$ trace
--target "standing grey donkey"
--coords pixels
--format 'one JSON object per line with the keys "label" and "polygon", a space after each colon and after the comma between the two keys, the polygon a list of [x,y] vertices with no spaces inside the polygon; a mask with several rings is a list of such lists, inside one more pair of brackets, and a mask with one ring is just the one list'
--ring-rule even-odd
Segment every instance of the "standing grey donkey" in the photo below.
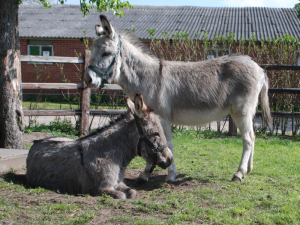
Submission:
{"label": "standing grey donkey", "polygon": [[109,125],[94,132],[85,137],[75,140],[57,137],[46,138],[41,140],[35,141],[29,152],[27,160],[27,171],[26,176],[30,186],[35,187],[39,186],[64,193],[75,194],[89,194],[94,196],[104,193],[118,199],[134,198],[136,195],[136,191],[128,187],[122,182],[125,170],[128,165],[135,156],[140,155],[148,163],[155,167],[156,164],[164,169],[171,165],[173,159],[171,151],[167,146],[167,142],[161,126],[159,118],[143,103],[143,99],[141,95],[137,94],[133,103],[129,98],[126,100],[128,108],[127,113],[121,116],[114,122]]}
{"label": "standing grey donkey", "polygon": [[[232,179],[240,181],[253,170],[253,161],[255,137],[252,120],[256,110],[259,95],[261,96],[262,116],[272,131],[272,126],[268,96],[268,79],[263,69],[248,56],[240,55],[229,55],[205,61],[193,62],[167,61],[159,59],[153,55],[147,47],[134,37],[128,34],[122,35],[118,34],[105,16],[100,15],[102,26],[96,25],[96,32],[98,38],[94,40],[91,52],[90,66],[84,79],[90,88],[100,88],[106,83],[116,83],[120,85],[128,96],[132,99],[137,92],[143,93],[145,104],[149,107],[155,109],[156,113],[161,116],[163,129],[167,139],[169,148],[173,151],[171,124],[191,126],[203,125],[212,121],[216,121],[230,114],[240,131],[243,142],[243,151],[240,164]],[[168,171],[167,181],[174,181],[177,173],[174,160]],[[140,174],[141,179],[148,180],[151,164],[147,163],[144,173]]]}

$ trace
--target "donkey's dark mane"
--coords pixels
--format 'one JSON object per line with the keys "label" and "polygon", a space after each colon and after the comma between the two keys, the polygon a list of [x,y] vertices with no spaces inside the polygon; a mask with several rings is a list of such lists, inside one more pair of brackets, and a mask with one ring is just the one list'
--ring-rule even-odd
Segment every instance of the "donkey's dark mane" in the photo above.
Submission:
{"label": "donkey's dark mane", "polygon": [[122,40],[122,37],[128,41],[133,45],[139,49],[142,50],[140,51],[146,54],[152,58],[156,60],[158,60],[158,59],[144,43],[140,41],[137,37],[130,33],[126,33],[124,34],[120,34]]}
{"label": "donkey's dark mane", "polygon": [[116,119],[109,122],[109,124],[104,126],[100,128],[97,128],[96,131],[92,132],[84,137],[77,139],[81,141],[90,137],[96,134],[102,133],[103,132],[107,130],[121,121],[122,121],[131,113],[128,109],[125,113],[119,115]]}

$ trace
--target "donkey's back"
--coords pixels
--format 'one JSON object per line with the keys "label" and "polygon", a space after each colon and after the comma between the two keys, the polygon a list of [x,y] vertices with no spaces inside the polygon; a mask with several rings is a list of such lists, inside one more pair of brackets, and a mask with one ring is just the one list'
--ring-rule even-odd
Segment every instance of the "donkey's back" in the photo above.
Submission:
{"label": "donkey's back", "polygon": [[27,161],[27,171],[26,176],[30,186],[34,187],[38,186],[65,193],[76,194],[81,193],[83,194],[90,193],[93,185],[90,185],[91,181],[82,165],[82,153],[79,148],[80,144],[72,139],[53,137],[35,141],[28,154]]}
{"label": "donkey's back", "polygon": [[169,105],[171,113],[170,114],[172,123],[183,125],[201,125],[221,118],[234,111],[237,113],[254,115],[256,108],[251,106],[257,104],[257,99],[263,88],[268,86],[268,80],[264,72],[250,57],[242,55],[228,55],[214,59],[197,62],[181,62],[163,61],[163,73],[165,78],[162,82],[163,91],[165,94],[161,95],[161,101],[169,102],[163,106]]}

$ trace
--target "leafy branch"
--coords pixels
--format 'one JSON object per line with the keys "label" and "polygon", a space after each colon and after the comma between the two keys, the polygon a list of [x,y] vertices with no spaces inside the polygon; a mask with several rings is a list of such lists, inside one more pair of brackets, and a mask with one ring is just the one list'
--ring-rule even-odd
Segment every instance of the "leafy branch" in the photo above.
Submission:
{"label": "leafy branch", "polygon": [[[128,8],[134,8],[134,6],[130,4],[129,3],[128,1],[116,0],[80,0],[80,11],[86,16],[89,14],[91,9],[95,9],[94,8],[96,4],[97,10],[100,14],[103,10],[106,11],[111,10],[115,16],[119,17],[123,16],[125,15],[123,11],[120,10],[124,8],[130,9]],[[47,9],[52,7],[52,5],[46,0],[39,0],[43,5]],[[66,0],[59,0],[59,4],[63,4],[68,1]],[[17,3],[20,4],[24,1],[22,0],[17,0]]]}
{"label": "leafy branch", "polygon": [[[296,4],[295,4],[294,8],[296,9],[298,13],[297,16],[299,19],[300,17],[300,3]],[[299,0],[299,1],[300,1],[300,0]]]}

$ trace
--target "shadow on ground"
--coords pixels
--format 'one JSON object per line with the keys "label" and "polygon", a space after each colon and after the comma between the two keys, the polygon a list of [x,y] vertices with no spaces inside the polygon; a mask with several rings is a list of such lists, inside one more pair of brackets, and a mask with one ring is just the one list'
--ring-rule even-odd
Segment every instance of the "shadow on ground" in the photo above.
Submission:
{"label": "shadow on ground", "polygon": [[27,179],[26,178],[25,171],[21,170],[23,171],[13,172],[15,171],[10,171],[1,175],[0,177],[5,181],[9,183],[17,184],[18,185],[22,185],[27,188],[31,188],[28,185]]}
{"label": "shadow on ground", "polygon": [[[135,169],[131,169],[126,171],[124,179],[124,183],[135,190],[139,193],[139,197],[147,192],[152,191],[158,189],[164,188],[176,191],[181,190],[194,190],[204,185],[210,185],[209,179],[199,179],[187,178],[185,174],[178,174],[175,182],[169,183],[165,182],[167,175],[167,171],[154,171],[148,182],[141,182],[138,180],[138,176],[141,170]],[[29,186],[26,177],[26,170],[19,170],[17,171],[13,171],[2,174],[0,177],[6,182],[14,184],[21,185],[27,189],[33,188]]]}
{"label": "shadow on ground", "polygon": [[197,188],[203,185],[205,185],[210,182],[209,181],[208,179],[200,179],[186,178],[186,174],[178,174],[176,177],[176,181],[174,182],[169,183],[165,182],[165,180],[167,176],[167,171],[154,171],[148,182],[140,182],[138,179],[138,175],[140,171],[141,170],[130,169],[132,170],[127,170],[124,179],[124,183],[130,187],[138,191],[152,191],[156,189],[165,188],[171,189],[174,190],[192,190]]}

